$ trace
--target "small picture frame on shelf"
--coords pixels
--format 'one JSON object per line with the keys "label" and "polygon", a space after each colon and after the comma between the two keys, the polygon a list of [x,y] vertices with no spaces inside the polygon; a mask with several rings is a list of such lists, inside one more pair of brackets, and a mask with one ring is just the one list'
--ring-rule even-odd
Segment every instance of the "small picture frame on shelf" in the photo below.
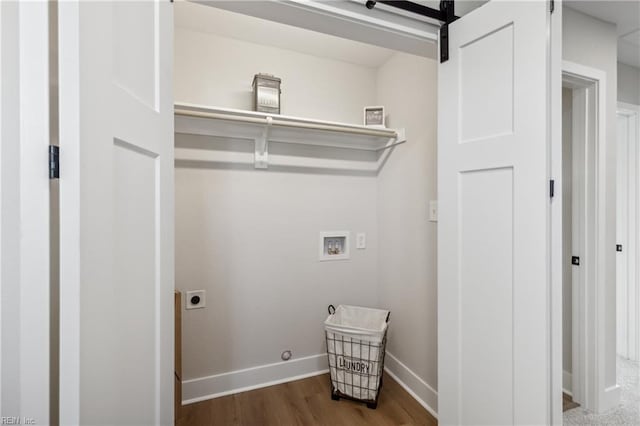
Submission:
{"label": "small picture frame on shelf", "polygon": [[384,106],[368,106],[364,108],[364,124],[365,126],[381,128],[385,128],[385,111]]}

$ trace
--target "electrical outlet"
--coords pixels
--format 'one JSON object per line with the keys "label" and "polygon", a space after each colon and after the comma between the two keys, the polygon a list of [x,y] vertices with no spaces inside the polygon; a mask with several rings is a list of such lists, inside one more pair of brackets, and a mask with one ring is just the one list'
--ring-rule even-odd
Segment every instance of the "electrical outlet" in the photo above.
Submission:
{"label": "electrical outlet", "polygon": [[366,247],[366,234],[364,233],[358,233],[356,236],[356,248],[359,249],[365,249]]}
{"label": "electrical outlet", "polygon": [[186,309],[197,309],[206,307],[206,294],[205,290],[197,290],[193,291],[186,291]]}

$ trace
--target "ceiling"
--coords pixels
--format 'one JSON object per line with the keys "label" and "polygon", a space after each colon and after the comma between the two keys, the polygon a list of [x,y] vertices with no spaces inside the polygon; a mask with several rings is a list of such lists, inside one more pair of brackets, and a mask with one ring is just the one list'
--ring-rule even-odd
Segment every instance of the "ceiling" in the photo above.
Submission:
{"label": "ceiling", "polygon": [[618,44],[618,61],[635,67],[640,68],[640,1],[636,0],[618,1],[615,0],[607,1],[564,0],[564,4],[568,7],[586,14],[617,25]]}
{"label": "ceiling", "polygon": [[[175,22],[177,27],[208,33],[255,43],[265,44],[281,48],[352,63],[369,67],[379,67],[389,59],[394,50],[313,31],[281,23],[233,12],[216,7],[208,7],[187,1],[175,1]],[[640,0],[564,0],[564,5],[570,8],[616,25],[618,38],[618,61],[640,69]],[[485,3],[487,0],[456,0],[456,14],[462,16]],[[438,0],[418,0],[416,2],[438,9]],[[358,3],[365,0],[350,0]]]}
{"label": "ceiling", "polygon": [[[596,18],[616,25],[618,38],[618,61],[635,67],[640,68],[640,0],[564,0],[563,5]],[[487,0],[455,0],[456,15],[462,16],[487,2]],[[415,2],[434,8],[438,8],[438,1],[430,0],[420,0]]]}
{"label": "ceiling", "polygon": [[329,58],[364,66],[376,68],[385,63],[394,54],[393,50],[329,35],[254,17],[186,1],[175,1],[174,17],[175,27],[218,35],[224,37],[286,49],[321,57]]}

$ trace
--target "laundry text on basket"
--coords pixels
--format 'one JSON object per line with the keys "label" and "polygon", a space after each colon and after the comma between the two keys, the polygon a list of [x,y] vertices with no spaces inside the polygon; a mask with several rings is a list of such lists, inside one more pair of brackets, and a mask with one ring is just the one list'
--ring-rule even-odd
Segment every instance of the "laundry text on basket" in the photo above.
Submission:
{"label": "laundry text on basket", "polygon": [[349,357],[337,356],[338,367],[341,369],[358,373],[365,374],[369,374],[372,366],[368,363],[348,358]]}

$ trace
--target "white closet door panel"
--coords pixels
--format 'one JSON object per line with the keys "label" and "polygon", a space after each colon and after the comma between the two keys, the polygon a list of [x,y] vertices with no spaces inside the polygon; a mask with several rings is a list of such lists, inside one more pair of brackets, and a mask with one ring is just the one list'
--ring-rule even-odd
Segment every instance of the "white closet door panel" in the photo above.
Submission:
{"label": "white closet door panel", "polygon": [[61,199],[61,424],[169,424],[173,422],[173,210],[173,142],[172,55],[173,5],[167,1],[135,1],[131,2],[60,2],[59,7],[60,35]]}
{"label": "white closet door panel", "polygon": [[548,5],[543,2],[490,2],[449,25],[450,59],[439,67],[439,145],[438,149],[439,219],[438,237],[439,357],[439,423],[445,425],[524,425],[549,423],[551,410],[548,219],[548,89],[549,85],[548,32]]}

